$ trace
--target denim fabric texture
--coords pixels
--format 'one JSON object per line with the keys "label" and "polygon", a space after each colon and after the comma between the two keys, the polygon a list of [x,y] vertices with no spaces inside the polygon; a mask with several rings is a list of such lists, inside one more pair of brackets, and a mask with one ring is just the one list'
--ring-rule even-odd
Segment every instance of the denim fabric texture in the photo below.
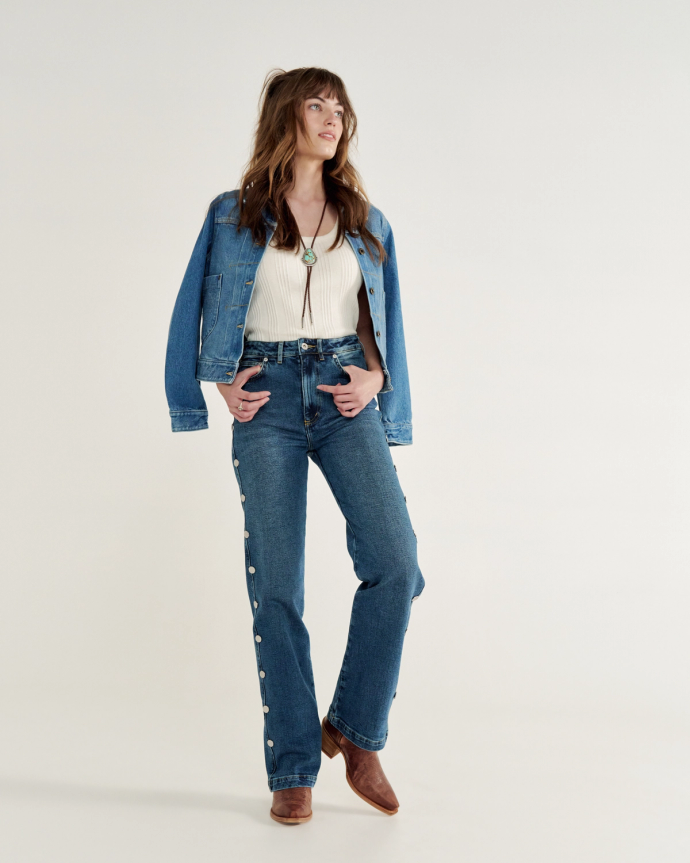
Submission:
{"label": "denim fabric texture", "polygon": [[[270,790],[315,785],[321,761],[321,731],[311,662],[309,634],[303,621],[307,484],[309,459],[321,470],[345,519],[346,543],[360,585],[355,590],[345,654],[327,715],[333,725],[355,744],[372,752],[384,748],[388,735],[388,715],[396,693],[404,639],[413,603],[426,584],[418,565],[417,543],[375,398],[353,418],[339,413],[330,393],[316,389],[318,384],[348,384],[347,365],[367,368],[362,344],[356,333],[341,338],[275,342],[245,341],[239,367],[262,366],[243,387],[250,392],[269,390],[271,397],[249,422],[232,422],[232,457],[244,514],[245,567],[264,720],[264,753]],[[332,577],[327,561],[316,576],[326,580]]]}
{"label": "denim fabric texture", "polygon": [[[173,432],[208,429],[208,411],[199,381],[233,383],[244,349],[244,327],[258,267],[266,247],[253,242],[250,230],[244,226],[238,233],[238,189],[218,195],[210,204],[177,295],[169,327],[165,366],[165,386]],[[396,256],[392,229],[382,212],[371,204],[366,227],[382,242],[389,256],[385,264],[372,261],[359,235],[346,233],[360,266],[384,374],[384,383],[377,396],[379,411],[376,418],[382,423],[388,446],[412,444],[412,413]],[[277,223],[264,211],[268,246]]]}

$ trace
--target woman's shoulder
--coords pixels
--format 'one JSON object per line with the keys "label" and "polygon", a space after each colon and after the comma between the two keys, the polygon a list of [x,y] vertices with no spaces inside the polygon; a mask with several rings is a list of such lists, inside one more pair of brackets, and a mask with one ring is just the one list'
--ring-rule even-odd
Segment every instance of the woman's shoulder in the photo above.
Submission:
{"label": "woman's shoulder", "polygon": [[[211,201],[208,206],[208,212],[215,211],[215,217],[216,221],[233,216],[233,211],[236,207],[239,196],[239,189],[234,190],[227,191],[217,194]],[[239,215],[238,211],[235,215]]]}
{"label": "woman's shoulder", "polygon": [[386,217],[381,209],[370,203],[369,206],[367,221],[367,226],[372,233],[377,236],[381,241],[385,241],[390,230],[390,225]]}

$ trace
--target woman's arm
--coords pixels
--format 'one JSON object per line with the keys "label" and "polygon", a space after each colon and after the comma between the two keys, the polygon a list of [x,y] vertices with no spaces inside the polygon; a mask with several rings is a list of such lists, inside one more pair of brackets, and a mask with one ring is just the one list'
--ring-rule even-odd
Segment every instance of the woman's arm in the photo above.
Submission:
{"label": "woman's arm", "polygon": [[336,407],[343,416],[352,417],[365,408],[383,387],[385,378],[378,349],[375,343],[375,338],[364,285],[358,291],[359,314],[357,334],[364,347],[367,371],[351,363],[343,367],[350,377],[350,383],[333,385],[318,384],[317,389],[331,393]]}
{"label": "woman's arm", "polygon": [[165,387],[173,432],[208,429],[208,410],[199,382],[196,378],[196,367],[200,344],[200,326],[202,310],[202,287],[209,248],[213,239],[215,198],[208,208],[203,225],[198,236],[177,295],[169,325],[165,364]]}
{"label": "woman's arm", "polygon": [[378,348],[376,344],[371,316],[364,283],[362,285],[358,293],[359,313],[359,317],[357,327],[357,334],[364,347],[366,361],[368,370],[372,372],[376,371],[380,373],[381,380],[379,390],[382,388],[385,380]]}

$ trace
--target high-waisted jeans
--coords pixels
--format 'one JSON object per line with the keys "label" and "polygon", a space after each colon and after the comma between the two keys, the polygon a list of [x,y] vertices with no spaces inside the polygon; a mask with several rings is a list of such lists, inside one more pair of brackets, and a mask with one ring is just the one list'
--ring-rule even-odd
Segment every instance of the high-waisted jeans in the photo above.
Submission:
{"label": "high-waisted jeans", "polygon": [[404,638],[413,603],[426,584],[418,565],[416,540],[375,398],[353,418],[340,414],[330,392],[316,389],[318,384],[348,384],[350,377],[343,367],[350,364],[367,369],[363,347],[356,333],[345,337],[271,342],[246,340],[239,369],[261,364],[261,369],[244,384],[245,391],[270,391],[270,398],[248,422],[233,421],[233,461],[243,507],[246,579],[253,618],[253,633],[264,718],[264,751],[270,790],[315,784],[321,761],[321,733],[311,661],[309,636],[303,620],[308,457],[319,466],[346,520],[346,544],[360,583],[355,591],[345,654],[327,715],[331,723],[356,745],[372,752],[384,748],[388,734],[388,715],[396,692]]}

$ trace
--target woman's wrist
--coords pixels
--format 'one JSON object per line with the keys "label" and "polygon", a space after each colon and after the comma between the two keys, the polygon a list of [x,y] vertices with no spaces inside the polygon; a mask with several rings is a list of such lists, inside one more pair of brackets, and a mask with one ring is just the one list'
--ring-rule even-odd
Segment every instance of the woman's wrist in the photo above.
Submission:
{"label": "woman's wrist", "polygon": [[384,385],[385,377],[382,366],[375,366],[377,367],[367,369],[369,372],[376,375],[376,379],[380,382],[376,391],[378,393],[383,386]]}

